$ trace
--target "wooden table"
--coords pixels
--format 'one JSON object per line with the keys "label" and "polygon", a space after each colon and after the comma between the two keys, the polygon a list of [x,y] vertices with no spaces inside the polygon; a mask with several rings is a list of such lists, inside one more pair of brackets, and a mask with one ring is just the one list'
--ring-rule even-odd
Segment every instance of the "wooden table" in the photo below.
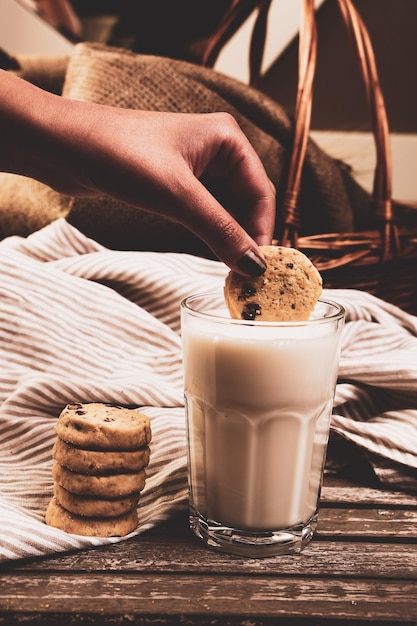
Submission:
{"label": "wooden table", "polygon": [[137,538],[112,546],[2,566],[0,573],[0,624],[31,624],[68,626],[72,624],[152,625],[177,624],[183,625],[278,626],[285,624],[334,625],[371,623],[375,626],[385,624],[417,624],[417,504],[415,496],[359,486],[347,481],[326,478],[323,490],[318,530],[314,539],[302,554],[262,559],[244,559],[212,551],[205,547],[189,532],[186,514]]}

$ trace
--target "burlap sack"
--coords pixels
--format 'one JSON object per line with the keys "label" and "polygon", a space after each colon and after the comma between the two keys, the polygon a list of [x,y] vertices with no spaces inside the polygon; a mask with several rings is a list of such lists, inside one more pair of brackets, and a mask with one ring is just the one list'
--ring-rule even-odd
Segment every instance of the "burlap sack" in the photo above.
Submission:
{"label": "burlap sack", "polygon": [[[291,116],[278,103],[240,82],[210,69],[189,63],[155,56],[136,54],[127,50],[96,44],[76,44],[68,63],[62,96],[114,106],[146,110],[193,112],[227,111],[234,116],[260,156],[269,175],[277,187],[277,227],[279,227],[280,206],[291,147],[293,126]],[[98,199],[72,198],[63,196],[38,183],[25,179],[3,174],[0,180],[0,189],[5,189],[12,199],[9,203],[0,190],[0,215],[2,236],[15,233],[25,235],[58,216],[64,216],[84,233],[111,248],[180,251],[210,256],[209,252],[203,244],[183,227],[158,216],[127,206],[108,197]],[[300,206],[302,219],[301,234],[350,231],[367,227],[369,196],[357,183],[344,165],[330,157],[310,140],[303,172]],[[220,183],[208,179],[203,182],[221,202],[225,194]]]}

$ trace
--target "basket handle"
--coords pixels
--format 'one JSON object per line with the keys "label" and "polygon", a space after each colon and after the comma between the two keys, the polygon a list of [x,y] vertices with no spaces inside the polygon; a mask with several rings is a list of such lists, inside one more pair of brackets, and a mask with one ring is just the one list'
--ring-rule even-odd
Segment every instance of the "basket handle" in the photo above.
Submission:
{"label": "basket handle", "polygon": [[301,175],[304,162],[310,128],[313,87],[317,55],[317,29],[315,15],[314,0],[303,0],[303,8],[299,39],[298,56],[298,83],[295,112],[294,136],[286,187],[282,204],[283,218],[283,229],[281,239],[281,243],[298,247],[298,234],[301,224],[298,202],[301,186]]}
{"label": "basket handle", "polygon": [[208,67],[214,67],[220,53],[226,44],[257,7],[258,14],[252,31],[249,52],[249,84],[254,87],[258,84],[260,77],[266,39],[268,14],[272,0],[232,0],[231,4],[221,19],[217,28],[209,38],[202,56],[202,65]]}
{"label": "basket handle", "polygon": [[[384,100],[379,80],[372,44],[367,29],[351,0],[337,0],[346,26],[354,41],[365,86],[376,150],[376,161],[372,197],[372,210],[375,217],[381,224],[381,231],[383,258],[397,253],[399,248],[399,238],[393,210],[392,195],[392,172],[388,124]],[[301,225],[298,203],[301,184],[301,174],[305,156],[310,128],[313,86],[317,55],[317,29],[315,15],[314,0],[302,0],[302,19],[300,29],[298,57],[298,82],[295,112],[294,138],[290,161],[287,183],[282,206],[283,218],[281,244],[297,247],[299,230]],[[231,6],[222,19],[217,31],[210,38],[202,61],[203,65],[213,67],[222,48],[257,6],[258,12],[250,42],[249,64],[250,74],[249,83],[253,86],[257,85],[260,77],[266,37],[268,12],[270,8],[271,0],[232,0]]]}
{"label": "basket handle", "polygon": [[393,210],[392,193],[392,169],[389,128],[384,99],[380,83],[371,39],[362,19],[350,0],[337,0],[346,25],[355,42],[365,86],[368,104],[370,111],[376,150],[376,165],[374,175],[372,202],[372,209],[375,217],[380,221],[382,228],[383,260],[399,252],[399,236]]}

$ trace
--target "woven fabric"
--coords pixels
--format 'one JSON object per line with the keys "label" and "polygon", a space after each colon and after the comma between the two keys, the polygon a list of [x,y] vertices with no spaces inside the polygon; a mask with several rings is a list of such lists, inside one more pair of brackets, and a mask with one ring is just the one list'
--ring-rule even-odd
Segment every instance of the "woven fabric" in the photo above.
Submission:
{"label": "woven fabric", "polygon": [[[12,237],[0,243],[0,467],[0,561],[36,556],[122,541],[72,535],[44,525],[44,513],[53,490],[52,467],[52,447],[55,439],[54,426],[59,413],[69,401],[93,401],[136,406],[151,418],[153,437],[146,485],[139,503],[139,527],[130,536],[138,535],[187,506],[186,443],[182,382],[179,305],[182,298],[196,291],[222,288],[227,269],[222,263],[181,253],[128,252],[109,250],[85,236],[61,218],[28,238]],[[326,290],[325,295],[341,302],[347,310],[347,322],[343,331],[341,360],[331,428],[332,438],[342,438],[368,459],[369,466],[384,485],[417,491],[417,318],[368,294],[346,290]]]}

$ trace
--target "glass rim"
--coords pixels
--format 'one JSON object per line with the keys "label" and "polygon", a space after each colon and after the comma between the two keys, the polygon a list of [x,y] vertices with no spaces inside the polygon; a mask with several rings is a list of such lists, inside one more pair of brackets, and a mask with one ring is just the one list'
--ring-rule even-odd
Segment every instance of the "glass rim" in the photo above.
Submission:
{"label": "glass rim", "polygon": [[198,299],[210,297],[217,297],[221,296],[221,292],[215,291],[209,292],[201,292],[190,295],[184,298],[181,302],[181,309],[191,314],[195,317],[221,323],[226,323],[241,326],[255,326],[260,328],[271,327],[294,327],[310,325],[319,325],[344,319],[345,315],[345,308],[339,303],[333,300],[326,298],[319,298],[317,302],[334,308],[334,312],[325,317],[310,318],[306,320],[292,320],[272,321],[246,320],[229,317],[215,313],[196,310],[189,305]]}

